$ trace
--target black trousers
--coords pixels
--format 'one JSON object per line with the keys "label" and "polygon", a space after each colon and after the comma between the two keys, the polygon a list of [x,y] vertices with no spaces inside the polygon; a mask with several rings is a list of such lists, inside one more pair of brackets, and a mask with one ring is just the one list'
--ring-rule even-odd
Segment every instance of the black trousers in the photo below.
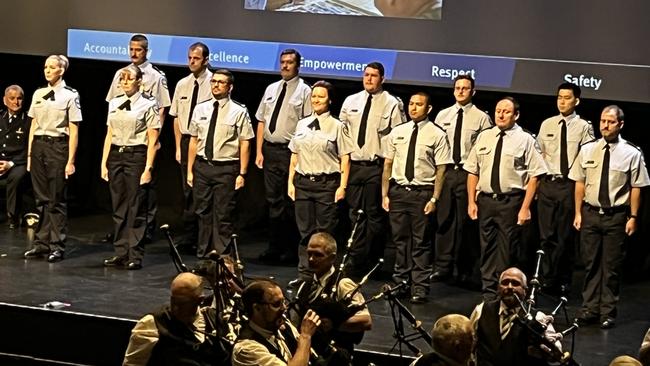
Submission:
{"label": "black trousers", "polygon": [[21,220],[21,209],[20,205],[22,202],[21,191],[23,180],[27,172],[26,165],[15,165],[6,173],[0,177],[0,179],[6,179],[6,209],[8,220]]}
{"label": "black trousers", "polygon": [[147,146],[142,145],[133,147],[123,148],[113,145],[110,150],[107,162],[107,166],[109,173],[109,188],[111,195],[114,227],[113,240],[116,255],[131,261],[141,261],[144,255],[144,247],[142,240],[145,234],[147,218],[146,204],[148,184],[144,186],[140,185],[140,178],[144,171],[146,164]]}
{"label": "black trousers", "polygon": [[34,235],[34,247],[41,250],[64,250],[67,233],[67,213],[65,167],[68,160],[68,136],[56,137],[34,136],[31,152],[31,166],[30,170],[36,203],[36,208],[40,218],[39,223]]}
{"label": "black trousers", "polygon": [[295,195],[295,207],[296,223],[301,238],[298,250],[299,260],[298,268],[301,278],[307,279],[311,278],[311,272],[308,267],[306,249],[310,236],[317,231],[325,231],[333,235],[338,222],[337,211],[337,203],[334,201],[336,189],[340,186],[340,174],[323,175],[312,178],[296,173],[294,177]]}
{"label": "black trousers", "polygon": [[180,164],[182,181],[183,195],[183,212],[182,216],[185,234],[189,237],[185,240],[190,241],[185,244],[195,244],[198,230],[198,219],[195,212],[193,201],[192,187],[187,184],[187,164],[189,143],[191,136],[189,135],[182,135],[181,140],[181,160]]}
{"label": "black trousers", "polygon": [[296,224],[293,201],[289,198],[287,185],[288,179],[288,168],[290,164],[291,152],[288,148],[288,144],[277,144],[264,142],[262,148],[264,159],[263,166],[264,174],[265,196],[269,206],[269,239],[268,250],[273,253],[278,254],[287,254],[295,257],[296,253],[299,236]]}
{"label": "black trousers", "polygon": [[[351,249],[349,253],[354,266],[366,266],[369,260],[369,254],[373,257],[381,257],[385,240],[385,232],[386,216],[381,206],[381,180],[383,165],[380,160],[373,162],[351,162],[346,198],[350,208],[349,214],[352,225],[357,221],[357,228]],[[362,215],[358,215],[358,210],[364,210]]]}
{"label": "black trousers", "polygon": [[434,187],[419,188],[414,189],[396,184],[391,184],[389,191],[390,204],[389,217],[393,243],[397,247],[393,277],[396,282],[411,281],[411,294],[422,296],[427,294],[429,290],[429,278],[432,269],[431,260],[431,250],[432,226],[431,217],[424,214],[424,209],[432,194]]}
{"label": "black trousers", "polygon": [[627,220],[627,211],[623,210],[610,214],[599,214],[596,209],[583,205],[580,241],[580,247],[585,265],[585,281],[582,292],[583,302],[582,306],[583,310],[595,314],[599,314],[602,320],[608,317],[613,318],[617,317],[617,305],[619,296],[623,264],[626,250],[625,245],[625,227]]}
{"label": "black trousers", "polygon": [[541,248],[545,253],[542,263],[542,272],[545,286],[557,286],[571,283],[572,276],[575,263],[575,231],[573,227],[574,211],[574,182],[569,180],[551,180],[551,178],[544,178],[539,186],[537,203],[538,221]]}
{"label": "black trousers", "polygon": [[435,242],[435,271],[446,273],[453,273],[455,264],[458,275],[471,275],[475,264],[480,255],[480,247],[478,235],[478,226],[476,222],[471,220],[467,213],[468,200],[467,195],[467,172],[460,168],[451,168],[446,171],[445,179],[437,207],[436,215],[438,224]]}
{"label": "black trousers", "polygon": [[522,245],[522,226],[517,225],[517,217],[524,198],[524,192],[519,194],[494,196],[490,194],[479,194],[478,201],[478,213],[481,250],[480,266],[481,272],[483,293],[489,297],[496,294],[499,274],[509,267],[518,265],[519,252]]}
{"label": "black trousers", "polygon": [[194,167],[194,187],[193,191],[194,201],[199,227],[197,247],[197,257],[204,257],[212,250],[217,250],[220,254],[224,252],[229,243],[234,232],[233,215],[236,205],[235,182],[239,172],[239,161],[219,162],[208,162],[197,157]]}

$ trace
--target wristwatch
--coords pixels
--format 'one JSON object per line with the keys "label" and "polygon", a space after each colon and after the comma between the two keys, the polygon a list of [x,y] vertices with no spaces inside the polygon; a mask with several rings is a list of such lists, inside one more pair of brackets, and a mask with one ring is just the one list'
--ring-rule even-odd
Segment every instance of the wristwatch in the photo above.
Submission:
{"label": "wristwatch", "polygon": [[433,197],[429,200],[429,201],[434,204],[437,204],[435,203],[439,200],[437,198]]}

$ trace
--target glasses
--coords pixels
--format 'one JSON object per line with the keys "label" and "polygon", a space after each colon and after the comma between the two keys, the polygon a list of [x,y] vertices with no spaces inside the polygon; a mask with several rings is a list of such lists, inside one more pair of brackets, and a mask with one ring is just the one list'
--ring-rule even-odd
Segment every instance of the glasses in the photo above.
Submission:
{"label": "glasses", "polygon": [[289,303],[288,302],[286,299],[280,299],[280,300],[273,302],[260,302],[261,304],[270,305],[272,308],[279,309],[283,307],[287,307]]}
{"label": "glasses", "polygon": [[220,86],[224,86],[229,84],[229,82],[228,81],[220,80],[210,80],[211,85],[212,84],[216,84]]}

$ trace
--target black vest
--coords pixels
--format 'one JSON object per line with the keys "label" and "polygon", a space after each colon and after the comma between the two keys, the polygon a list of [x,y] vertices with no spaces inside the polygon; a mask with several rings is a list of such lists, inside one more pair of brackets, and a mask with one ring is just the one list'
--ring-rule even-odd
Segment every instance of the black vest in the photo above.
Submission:
{"label": "black vest", "polygon": [[[241,329],[239,333],[238,340],[242,340],[246,339],[255,341],[264,346],[271,354],[275,355],[278,359],[283,360],[282,354],[279,349],[260,334],[256,332],[246,323]],[[294,355],[297,348],[297,341],[294,336],[291,332],[291,330],[288,326],[283,330],[278,331],[284,336],[284,340],[292,355]]]}
{"label": "black vest", "polygon": [[205,325],[205,338],[203,343],[199,342],[191,329],[171,316],[170,308],[168,306],[153,315],[159,335],[159,340],[154,347],[148,365],[159,366],[175,365],[190,366],[229,365],[232,349],[229,344],[222,340],[215,330],[216,326],[216,311],[212,308],[202,308],[199,313],[204,317]]}
{"label": "black vest", "polygon": [[528,348],[530,344],[528,331],[515,320],[506,338],[502,341],[500,331],[499,300],[489,302],[485,302],[482,311],[481,316],[478,322],[476,351],[477,355],[477,366],[520,366],[524,365],[528,366],[547,365],[546,361],[529,356],[528,352]]}

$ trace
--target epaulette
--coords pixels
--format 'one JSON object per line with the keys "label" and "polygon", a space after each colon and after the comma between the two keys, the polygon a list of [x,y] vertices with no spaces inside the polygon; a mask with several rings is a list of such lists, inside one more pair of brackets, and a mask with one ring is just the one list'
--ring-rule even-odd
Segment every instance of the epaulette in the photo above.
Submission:
{"label": "epaulette", "polygon": [[600,139],[593,139],[591,140],[586,142],[580,145],[580,146],[584,146],[588,144],[593,143],[599,140]]}
{"label": "epaulette", "polygon": [[78,91],[75,89],[71,87],[66,85],[65,87],[64,85],[64,88],[74,93],[77,93],[78,95]]}
{"label": "epaulette", "polygon": [[158,72],[162,75],[165,76],[165,73],[160,69],[156,66],[152,64],[151,63],[152,68]]}
{"label": "epaulette", "polygon": [[442,132],[446,134],[446,131],[439,125],[433,121],[430,120],[431,123],[436,127],[442,131]]}
{"label": "epaulette", "polygon": [[626,140],[625,139],[625,143],[626,143],[633,147],[639,151],[642,152],[641,148],[638,146]]}
{"label": "epaulette", "polygon": [[231,101],[232,102],[237,105],[245,109],[247,109],[247,108],[244,104],[239,102],[232,99],[230,99]]}
{"label": "epaulette", "polygon": [[536,134],[522,127],[522,129],[521,127],[522,131],[530,135],[534,138],[536,138]]}
{"label": "epaulette", "polygon": [[156,97],[154,97],[148,93],[141,93],[141,96],[148,100],[153,101],[157,100],[154,98]]}
{"label": "epaulette", "polygon": [[126,94],[120,94],[116,96],[114,97],[117,98],[124,96]]}

